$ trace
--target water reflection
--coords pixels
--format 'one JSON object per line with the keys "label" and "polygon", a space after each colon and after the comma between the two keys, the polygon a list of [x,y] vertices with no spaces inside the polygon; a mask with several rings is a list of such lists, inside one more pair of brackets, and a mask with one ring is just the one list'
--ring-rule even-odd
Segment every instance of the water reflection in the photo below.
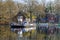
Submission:
{"label": "water reflection", "polygon": [[[60,40],[60,31],[59,30],[53,34],[50,34],[48,35],[43,32],[44,33],[38,32],[35,30],[34,30],[27,32],[23,33],[23,37],[19,37],[18,34],[15,33],[10,30],[10,26],[8,25],[0,25],[0,40]],[[57,34],[57,32],[58,32],[58,33]]]}
{"label": "water reflection", "polygon": [[10,26],[8,25],[0,25],[0,40],[16,40],[17,34],[15,34],[15,33],[10,31]]}

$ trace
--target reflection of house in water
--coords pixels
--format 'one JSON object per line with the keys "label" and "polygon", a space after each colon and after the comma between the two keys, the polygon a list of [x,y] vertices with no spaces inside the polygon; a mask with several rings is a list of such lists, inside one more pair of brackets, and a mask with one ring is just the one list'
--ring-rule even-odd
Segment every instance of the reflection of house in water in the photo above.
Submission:
{"label": "reflection of house in water", "polygon": [[24,13],[23,12],[19,12],[17,15],[12,18],[12,21],[18,23],[22,21],[22,23],[25,19]]}

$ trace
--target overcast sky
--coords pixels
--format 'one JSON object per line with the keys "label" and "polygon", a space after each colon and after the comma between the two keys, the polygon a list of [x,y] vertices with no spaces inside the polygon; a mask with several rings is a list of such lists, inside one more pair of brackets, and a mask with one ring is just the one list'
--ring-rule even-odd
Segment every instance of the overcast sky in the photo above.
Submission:
{"label": "overcast sky", "polygon": [[[13,0],[16,2],[24,3],[24,1],[22,0]],[[53,0],[45,0],[46,2],[46,3],[50,1],[55,1]],[[39,1],[40,3],[40,0],[36,0]]]}

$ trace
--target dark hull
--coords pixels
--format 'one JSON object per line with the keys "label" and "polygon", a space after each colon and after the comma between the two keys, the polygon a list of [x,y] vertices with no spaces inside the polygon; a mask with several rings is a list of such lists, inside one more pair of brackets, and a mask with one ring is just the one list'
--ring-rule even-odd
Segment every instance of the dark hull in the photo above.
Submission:
{"label": "dark hull", "polygon": [[12,25],[11,28],[24,28],[25,26],[16,25]]}

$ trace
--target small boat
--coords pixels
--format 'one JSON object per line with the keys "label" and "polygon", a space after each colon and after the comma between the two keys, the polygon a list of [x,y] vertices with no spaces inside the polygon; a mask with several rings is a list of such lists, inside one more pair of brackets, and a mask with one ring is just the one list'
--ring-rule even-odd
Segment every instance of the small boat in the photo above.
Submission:
{"label": "small boat", "polygon": [[10,27],[11,25],[11,28],[25,28],[25,26],[15,23],[11,23]]}

